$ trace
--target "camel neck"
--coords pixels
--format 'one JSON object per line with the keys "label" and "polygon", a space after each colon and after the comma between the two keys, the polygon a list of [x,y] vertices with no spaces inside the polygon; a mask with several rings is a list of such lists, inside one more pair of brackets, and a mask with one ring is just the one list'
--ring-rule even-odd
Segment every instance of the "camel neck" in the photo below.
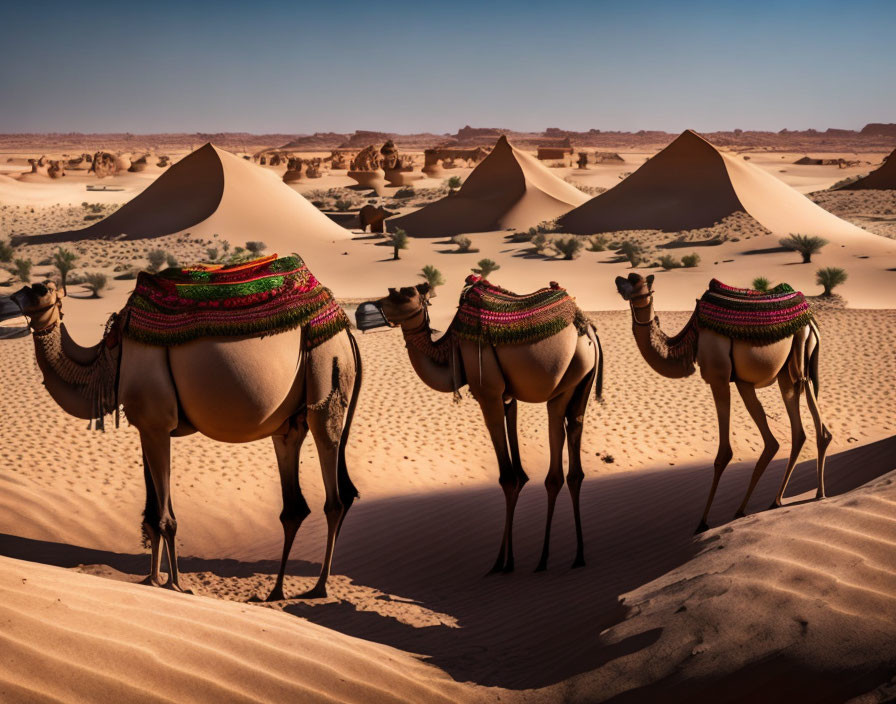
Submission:
{"label": "camel neck", "polygon": [[669,378],[679,378],[691,375],[695,370],[697,343],[697,331],[692,317],[681,331],[671,338],[663,331],[651,300],[647,306],[639,307],[632,306],[633,331],[636,343],[643,358],[651,368],[662,376]]}
{"label": "camel neck", "polygon": [[446,392],[454,392],[456,383],[452,377],[450,341],[443,338],[437,343],[432,341],[432,331],[426,315],[422,312],[401,323],[402,332],[411,364],[422,381],[435,390]]}

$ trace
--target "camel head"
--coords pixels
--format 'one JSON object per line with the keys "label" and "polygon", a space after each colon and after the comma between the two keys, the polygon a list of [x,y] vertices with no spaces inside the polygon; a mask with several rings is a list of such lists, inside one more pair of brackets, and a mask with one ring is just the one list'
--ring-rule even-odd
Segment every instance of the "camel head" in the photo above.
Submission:
{"label": "camel head", "polygon": [[628,301],[639,298],[645,297],[653,292],[652,286],[654,279],[654,274],[649,274],[646,278],[636,273],[630,273],[627,278],[619,276],[615,278],[615,282],[617,290],[624,300]]}
{"label": "camel head", "polygon": [[31,286],[26,286],[10,296],[12,301],[16,303],[28,319],[28,323],[33,331],[45,330],[60,320],[62,316],[61,309],[62,304],[61,300],[65,294],[53,281],[42,283],[37,283]]}
{"label": "camel head", "polygon": [[389,288],[389,295],[375,302],[383,313],[386,319],[393,327],[412,318],[429,305],[431,291],[429,283],[422,283],[415,286],[398,288]]}

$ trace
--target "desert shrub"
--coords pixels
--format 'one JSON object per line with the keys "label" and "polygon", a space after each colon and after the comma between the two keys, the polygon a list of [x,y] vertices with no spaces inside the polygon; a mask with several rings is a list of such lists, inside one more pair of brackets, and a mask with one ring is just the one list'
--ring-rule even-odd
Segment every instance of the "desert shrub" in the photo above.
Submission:
{"label": "desert shrub", "polygon": [[213,262],[218,259],[219,253],[219,249],[214,247],[210,247],[206,249],[206,253],[208,260]]}
{"label": "desert shrub", "polygon": [[636,267],[643,261],[644,257],[643,249],[638,243],[626,240],[617,248],[619,253],[623,258],[631,263],[632,268]]}
{"label": "desert shrub", "polygon": [[101,272],[85,273],[84,280],[84,284],[92,293],[92,298],[98,298],[101,291],[106,288],[108,281],[107,275]]}
{"label": "desert shrub", "polygon": [[404,187],[399,189],[393,194],[393,198],[398,199],[404,199],[413,198],[416,194],[414,187]]}
{"label": "desert shrub", "polygon": [[63,292],[67,294],[67,284],[69,274],[74,267],[78,257],[75,253],[60,247],[52,254],[52,263],[59,273]]}
{"label": "desert shrub", "polygon": [[335,201],[334,205],[337,210],[342,212],[348,211],[352,206],[352,201],[344,199],[339,199]]}
{"label": "desert shrub", "polygon": [[462,184],[462,181],[460,177],[455,175],[456,176],[452,176],[446,180],[446,186],[451,190],[455,190],[460,188]]}
{"label": "desert shrub", "polygon": [[598,252],[607,250],[607,237],[603,235],[596,235],[588,239],[588,251],[593,251]]}
{"label": "desert shrub", "polygon": [[537,232],[530,240],[536,253],[542,256],[552,245],[552,243],[544,233]]}
{"label": "desert shrub", "polygon": [[844,283],[848,277],[847,273],[844,269],[836,267],[825,267],[817,270],[816,275],[816,282],[823,287],[823,296],[831,296],[835,287]]}
{"label": "desert shrub", "polygon": [[779,241],[781,246],[789,250],[796,251],[802,255],[803,263],[810,263],[812,255],[818,253],[829,242],[822,237],[797,234],[792,234]]}
{"label": "desert shrub", "polygon": [[479,249],[472,249],[472,240],[468,236],[462,235],[456,235],[451,238],[451,240],[458,248],[458,252],[464,253],[475,252]]}
{"label": "desert shrub", "polygon": [[698,266],[701,259],[700,255],[696,253],[692,253],[687,255],[682,256],[682,265],[687,268],[692,268]]}
{"label": "desert shrub", "polygon": [[472,268],[473,272],[481,276],[482,278],[487,279],[489,275],[501,267],[491,259],[486,258],[481,260],[477,263],[477,267]]}
{"label": "desert shrub", "polygon": [[167,253],[162,249],[155,249],[149,251],[146,256],[149,263],[149,271],[155,273],[159,271],[167,259]]}
{"label": "desert shrub", "polygon": [[14,267],[13,272],[20,281],[24,283],[29,283],[31,280],[31,271],[34,263],[29,259],[16,258],[13,263]]}
{"label": "desert shrub", "polygon": [[259,241],[247,241],[245,248],[255,256],[258,257],[267,249],[267,245],[263,242]]}
{"label": "desert shrub", "polygon": [[429,284],[431,291],[433,291],[432,295],[434,295],[435,288],[444,284],[445,282],[443,275],[435,266],[431,265],[424,266],[419,275]]}
{"label": "desert shrub", "polygon": [[0,240],[0,262],[7,263],[12,261],[14,253],[14,249],[7,240]]}
{"label": "desert shrub", "polygon": [[137,273],[138,275],[138,270],[130,268],[113,277],[116,280],[131,280],[136,279]]}
{"label": "desert shrub", "polygon": [[389,234],[390,243],[393,248],[393,260],[397,260],[400,258],[399,254],[400,250],[407,249],[409,240],[407,233],[402,229],[398,228],[394,232]]}
{"label": "desert shrub", "polygon": [[551,220],[549,221],[542,221],[536,226],[537,232],[542,233],[552,233],[561,232],[562,230],[557,220]]}
{"label": "desert shrub", "polygon": [[174,255],[170,253],[166,255],[166,264],[169,268],[173,268],[178,266],[179,264],[178,260],[174,256]]}
{"label": "desert shrub", "polygon": [[752,284],[751,283],[753,289],[762,292],[768,291],[771,287],[770,281],[766,278],[761,276],[753,279]]}
{"label": "desert shrub", "polygon": [[682,263],[671,255],[666,254],[659,257],[659,264],[663,269],[668,270],[682,267]]}
{"label": "desert shrub", "polygon": [[222,251],[226,254],[228,253],[231,247],[231,246],[229,242],[230,241],[224,240],[221,244]]}
{"label": "desert shrub", "polygon": [[571,236],[567,238],[559,238],[553,241],[553,245],[563,256],[563,260],[572,260],[583,249],[584,245],[581,239],[575,236]]}

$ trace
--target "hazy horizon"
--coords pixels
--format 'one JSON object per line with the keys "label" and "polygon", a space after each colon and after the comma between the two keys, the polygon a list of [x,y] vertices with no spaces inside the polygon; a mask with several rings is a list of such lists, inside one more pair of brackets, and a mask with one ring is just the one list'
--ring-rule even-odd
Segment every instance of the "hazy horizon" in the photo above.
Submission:
{"label": "hazy horizon", "polygon": [[896,19],[896,4],[881,1],[729,4],[714,2],[664,3],[653,0],[634,0],[623,5],[578,0],[522,6],[502,0],[488,4],[463,1],[436,6],[401,1],[382,6],[352,1],[326,7],[262,0],[249,7],[231,2],[180,4],[165,1],[141,8],[101,1],[76,5],[54,1],[4,10],[0,36],[8,58],[0,67],[0,133],[205,133],[228,132],[299,134],[366,131],[452,133],[464,125],[538,132],[550,127],[579,131],[683,131],[859,129],[869,122],[896,122],[896,55],[892,45]]}

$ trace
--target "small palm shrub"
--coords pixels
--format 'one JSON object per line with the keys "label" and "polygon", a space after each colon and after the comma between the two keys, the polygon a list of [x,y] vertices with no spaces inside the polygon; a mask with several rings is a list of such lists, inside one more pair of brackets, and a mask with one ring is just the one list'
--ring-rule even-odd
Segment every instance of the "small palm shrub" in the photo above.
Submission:
{"label": "small palm shrub", "polygon": [[796,251],[802,255],[803,263],[810,263],[812,255],[820,252],[823,247],[829,243],[822,237],[797,234],[792,234],[787,237],[783,238],[779,241],[781,246],[789,250]]}
{"label": "small palm shrub", "polygon": [[477,263],[477,267],[472,268],[473,272],[481,276],[482,278],[487,279],[489,275],[500,268],[498,264],[492,260],[487,258],[481,260]]}
{"label": "small palm shrub", "polygon": [[771,287],[771,282],[766,278],[761,276],[753,279],[752,284],[752,288],[757,291],[763,292],[767,292]]}
{"label": "small palm shrub", "polygon": [[74,267],[74,264],[78,257],[75,253],[60,247],[52,254],[52,262],[55,268],[59,271],[62,288],[64,293],[67,293],[67,283],[69,274]]}
{"label": "small palm shrub", "polygon": [[29,259],[16,258],[13,263],[14,267],[13,272],[18,279],[23,283],[30,283],[31,279],[31,271],[34,263]]}
{"label": "small palm shrub", "polygon": [[419,275],[429,284],[433,297],[435,294],[435,288],[444,284],[445,282],[443,275],[435,266],[431,265],[424,266]]}
{"label": "small palm shrub", "polygon": [[687,268],[692,268],[698,266],[701,259],[700,255],[696,253],[691,253],[683,256],[681,261],[683,266]]}
{"label": "small palm shrub", "polygon": [[606,250],[608,242],[607,237],[603,235],[596,235],[588,239],[588,251],[593,251],[598,252]]}
{"label": "small palm shrub", "polygon": [[455,175],[447,179],[446,183],[447,187],[451,190],[455,190],[460,188],[462,184],[462,181],[460,177]]}
{"label": "small palm shrub", "polygon": [[389,235],[390,244],[393,248],[393,260],[399,260],[400,256],[399,255],[400,250],[408,248],[409,239],[407,234],[404,230],[399,228]]}
{"label": "small palm shrub", "polygon": [[625,241],[617,248],[620,255],[631,263],[632,268],[637,267],[643,260],[643,248],[638,244],[631,241]]}
{"label": "small palm shrub", "polygon": [[83,283],[92,293],[92,298],[98,298],[101,291],[105,289],[108,283],[108,279],[106,274],[98,272],[85,274]]}
{"label": "small palm shrub", "polygon": [[846,281],[848,277],[847,273],[844,269],[836,267],[825,267],[817,270],[816,275],[816,282],[823,287],[823,296],[828,297],[832,295],[833,289],[837,286],[842,284]]}
{"label": "small palm shrub", "polygon": [[553,245],[563,256],[564,260],[573,260],[583,248],[584,244],[581,239],[575,236],[571,236],[567,238],[561,238],[554,240]]}

